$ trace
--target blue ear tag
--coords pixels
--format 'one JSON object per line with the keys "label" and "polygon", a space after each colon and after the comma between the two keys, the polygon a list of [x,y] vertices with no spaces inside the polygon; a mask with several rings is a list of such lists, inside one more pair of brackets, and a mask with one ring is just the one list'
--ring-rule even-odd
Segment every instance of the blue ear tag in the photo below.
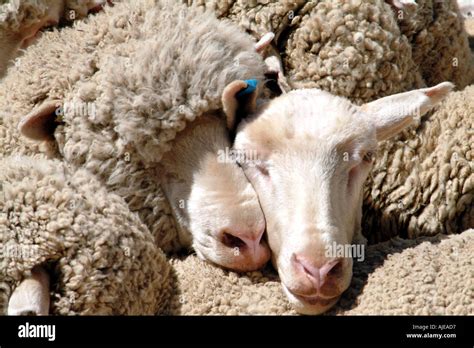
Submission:
{"label": "blue ear tag", "polygon": [[245,80],[243,81],[247,83],[247,87],[238,92],[236,95],[237,98],[250,94],[256,90],[258,84],[258,80],[254,79],[248,79],[250,80]]}

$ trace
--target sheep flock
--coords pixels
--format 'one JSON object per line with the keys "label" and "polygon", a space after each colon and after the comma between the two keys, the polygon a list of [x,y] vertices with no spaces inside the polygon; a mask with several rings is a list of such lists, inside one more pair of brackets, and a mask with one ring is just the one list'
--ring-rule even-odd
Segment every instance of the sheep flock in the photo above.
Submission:
{"label": "sheep flock", "polygon": [[[474,237],[474,21],[463,1],[315,0],[244,1],[192,0],[9,0],[0,2],[0,304],[1,314],[78,315],[176,315],[301,314],[474,315],[474,299],[469,279],[473,271]],[[328,257],[328,245],[351,245],[360,257]],[[33,301],[24,298],[30,291],[42,295]]]}

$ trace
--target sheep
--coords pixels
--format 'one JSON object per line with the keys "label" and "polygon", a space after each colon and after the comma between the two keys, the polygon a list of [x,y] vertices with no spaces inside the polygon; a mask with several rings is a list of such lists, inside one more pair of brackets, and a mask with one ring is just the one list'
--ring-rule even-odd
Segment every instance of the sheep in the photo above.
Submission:
{"label": "sheep", "polygon": [[[474,68],[465,31],[462,27],[462,18],[454,1],[417,1],[416,6],[407,1],[283,1],[260,4],[229,1],[198,0],[184,2],[197,4],[215,11],[220,18],[227,18],[235,22],[256,37],[269,30],[275,31],[275,39],[267,53],[278,76],[281,92],[302,88],[318,88],[339,96],[345,97],[357,104],[363,104],[384,96],[439,83],[446,80],[451,81],[460,89],[474,81]],[[376,158],[374,172],[369,178],[364,190],[364,235],[373,243],[387,240],[397,235],[410,238],[438,233],[451,233],[470,227],[468,191],[463,190],[461,195],[456,188],[450,198],[445,200],[442,193],[430,203],[431,196],[426,193],[416,203],[412,203],[407,192],[416,186],[425,187],[415,179],[424,171],[434,174],[426,164],[423,169],[416,167],[416,160],[410,162],[392,161],[402,154],[410,154],[407,159],[417,159],[413,152],[419,141],[432,143],[439,132],[435,123],[430,131],[431,122],[417,122],[417,125],[388,142],[381,143],[380,157]],[[447,145],[447,140],[438,143],[439,156],[433,158],[433,167],[446,167],[442,147]],[[465,160],[469,161],[469,155],[462,149],[458,154],[463,167],[467,168]],[[462,142],[464,130],[460,130],[456,140]],[[428,212],[439,211],[435,219]],[[463,171],[462,183],[467,179]],[[411,184],[404,182],[409,176]],[[412,195],[419,195],[413,189]],[[446,206],[451,212],[446,214]]]}
{"label": "sheep", "polygon": [[[442,100],[453,88],[453,83],[445,82],[433,87],[416,90],[386,97],[358,106],[343,98],[318,89],[302,89],[293,91],[255,107],[250,108],[250,114],[239,124],[234,145],[235,150],[245,155],[240,164],[258,194],[267,224],[267,236],[272,255],[272,261],[279,274],[285,292],[297,311],[304,314],[320,314],[333,306],[350,284],[352,272],[352,256],[347,254],[341,255],[330,249],[333,244],[340,245],[365,244],[366,240],[361,231],[363,185],[373,164],[378,142],[393,137],[411,123],[415,116],[422,116]],[[232,120],[236,116],[230,112],[226,116]],[[224,105],[234,101],[223,99]]]}
{"label": "sheep", "polygon": [[4,74],[8,65],[18,54],[20,49],[24,49],[36,41],[41,30],[52,25],[56,25],[63,20],[70,20],[87,16],[88,12],[96,10],[105,4],[106,0],[89,0],[85,1],[71,0],[10,0],[0,6],[0,79]]}
{"label": "sheep", "polygon": [[181,0],[188,4],[195,4],[215,11],[219,18],[230,19],[255,37],[260,37],[267,32],[275,32],[272,53],[281,59],[284,73],[292,89],[305,88],[319,88],[340,96],[346,97],[359,104],[384,96],[439,83],[445,80],[452,81],[460,89],[474,81],[474,71],[466,34],[463,28],[461,15],[454,0],[444,1],[429,0],[419,1],[382,1],[378,0],[364,1],[359,0],[281,1],[260,3],[253,1]]}
{"label": "sheep", "polygon": [[412,44],[412,58],[427,85],[432,85],[447,80],[454,82],[458,88],[462,89],[474,82],[474,60],[470,51],[468,37],[463,24],[464,20],[456,0],[441,1],[431,0],[416,0],[417,10],[407,15],[396,15],[401,32]]}
{"label": "sheep", "polygon": [[[6,135],[2,137],[3,156],[41,154],[70,168],[72,177],[83,170],[109,193],[123,199],[131,213],[137,215],[158,248],[168,253],[189,245],[193,232],[193,247],[200,256],[220,265],[239,270],[257,269],[269,259],[269,250],[262,236],[264,221],[256,194],[237,164],[216,162],[211,155],[220,146],[231,145],[225,138],[225,123],[214,121],[222,112],[221,97],[227,84],[238,78],[263,80],[266,68],[262,58],[255,50],[255,41],[231,24],[219,21],[200,9],[192,9],[164,1],[153,5],[149,2],[122,2],[71,28],[45,33],[37,43],[29,48],[16,66],[12,68],[0,86],[2,121]],[[206,173],[227,184],[222,187],[212,187]],[[82,261],[66,254],[61,259],[61,265]],[[16,282],[32,267],[24,267],[17,275]],[[78,310],[82,313],[95,313],[93,308]],[[189,140],[186,132],[196,135],[195,142]],[[184,201],[185,213],[179,211],[182,201]],[[229,205],[229,193],[236,192]],[[144,272],[153,265],[144,263]],[[196,167],[186,164],[186,160],[196,163]],[[55,313],[61,313],[62,301]],[[197,179],[194,187],[189,178]],[[61,230],[67,236],[72,230]],[[204,192],[209,187],[213,188],[213,192]],[[200,36],[206,32],[205,41]]]}
{"label": "sheep", "polygon": [[474,156],[474,121],[472,116],[474,109],[472,98],[474,87],[470,86],[463,90],[452,94],[442,106],[429,118],[415,121],[415,126],[390,141],[380,143],[378,156],[364,191],[364,233],[371,243],[386,240],[392,237],[415,238],[421,236],[432,236],[440,233],[447,234],[458,233],[474,226],[474,177],[472,164]]}
{"label": "sheep", "polygon": [[[233,161],[221,161],[216,154],[231,147],[224,121],[204,114],[198,120],[191,123],[173,142],[171,150],[165,154],[161,162],[164,168],[164,178],[161,182],[177,224],[179,238],[181,246],[194,249],[198,256],[230,269],[244,271],[259,269],[270,259],[270,251],[263,236],[265,229],[265,221],[255,192],[243,173]],[[188,209],[183,209],[183,205]]]}
{"label": "sheep", "polygon": [[[385,154],[385,144],[395,148],[402,154],[389,153],[384,160],[386,166],[383,170],[396,178],[398,165],[409,165],[393,185],[392,191],[400,187],[406,196],[403,201],[413,203],[405,209],[399,203],[399,195],[392,198],[391,213],[382,216],[391,223],[371,229],[367,237],[376,232],[382,234],[384,229],[393,229],[390,233],[395,233],[399,221],[410,221],[410,216],[428,226],[441,217],[439,226],[450,224],[452,235],[434,234],[420,237],[413,232],[403,238],[397,236],[385,242],[368,245],[365,249],[365,261],[353,263],[353,272],[351,284],[338,301],[326,314],[333,315],[472,315],[474,311],[467,281],[470,276],[474,243],[473,174],[472,168],[473,148],[472,117],[467,117],[473,114],[474,87],[470,86],[462,91],[451,92],[446,99],[428,119],[422,119],[418,128],[422,133],[412,129],[406,143],[380,142],[378,153]],[[239,275],[207,266],[195,257],[187,257],[183,259],[175,258],[171,261],[177,277],[171,300],[171,314],[190,315],[237,315],[241,314],[292,315],[298,314],[286,298],[279,279],[271,269]],[[367,186],[364,193],[374,194],[373,203],[384,201],[379,198],[389,187],[378,179],[375,187]],[[422,175],[432,180],[417,181],[415,187],[406,179],[412,166],[421,167],[412,176]],[[368,213],[367,217],[383,213],[384,206],[379,206]],[[451,171],[448,178],[441,169],[451,164]],[[375,160],[372,172],[382,169]],[[416,211],[424,211],[422,219],[417,219]],[[433,161],[435,157],[444,161],[439,165]],[[363,231],[369,227],[365,220],[362,225]],[[204,284],[195,280],[204,278]],[[439,189],[443,183],[447,190]],[[208,292],[203,289],[213,289]]]}
{"label": "sheep", "polygon": [[144,224],[131,212],[122,198],[107,191],[100,182],[85,170],[72,171],[61,161],[46,158],[40,154],[30,156],[16,154],[0,159],[0,180],[2,184],[0,204],[0,284],[0,309],[2,313],[14,315],[45,315],[51,313],[63,315],[82,314],[96,315],[129,314],[151,315],[165,311],[169,297],[172,277],[169,263],[164,253],[156,246],[153,238]]}

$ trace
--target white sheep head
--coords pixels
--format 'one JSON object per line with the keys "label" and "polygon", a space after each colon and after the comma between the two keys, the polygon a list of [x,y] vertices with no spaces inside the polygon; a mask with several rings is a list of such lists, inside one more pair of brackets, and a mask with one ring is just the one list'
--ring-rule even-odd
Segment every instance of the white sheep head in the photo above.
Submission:
{"label": "white sheep head", "polygon": [[[351,255],[335,256],[333,246],[349,246],[353,243],[366,243],[361,233],[362,188],[371,168],[378,141],[390,138],[410,124],[414,116],[424,114],[447,95],[454,85],[447,81],[436,86],[385,97],[358,107],[348,100],[317,89],[303,89],[284,94],[256,108],[238,127],[234,147],[244,158],[241,164],[248,178],[257,192],[266,219],[268,240],[272,254],[272,261],[280,276],[284,290],[297,311],[306,314],[320,314],[333,306],[351,282],[353,260]],[[226,114],[231,121],[235,116],[231,111]],[[232,105],[233,101],[224,100],[224,104]]]}
{"label": "white sheep head", "polygon": [[226,156],[231,146],[225,122],[209,112],[190,124],[174,139],[171,150],[165,154],[161,162],[165,174],[162,179],[161,184],[166,194],[178,226],[180,241],[183,246],[192,246],[199,257],[226,268],[238,271],[252,271],[260,268],[270,260],[270,252],[267,242],[263,237],[265,230],[265,220],[255,191],[236,162]]}

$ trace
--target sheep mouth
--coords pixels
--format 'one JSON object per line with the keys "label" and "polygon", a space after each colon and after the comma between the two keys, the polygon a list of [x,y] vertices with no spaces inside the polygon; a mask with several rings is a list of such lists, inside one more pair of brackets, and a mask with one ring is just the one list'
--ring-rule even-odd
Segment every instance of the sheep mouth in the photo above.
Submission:
{"label": "sheep mouth", "polygon": [[332,306],[339,298],[339,296],[327,299],[316,295],[312,296],[307,296],[297,295],[293,294],[297,299],[304,303],[306,303],[314,306],[315,305],[327,307],[325,306]]}
{"label": "sheep mouth", "polygon": [[318,294],[310,295],[303,295],[295,293],[290,290],[283,284],[284,287],[288,294],[289,294],[298,301],[312,306],[329,307],[333,305],[339,300],[340,296],[341,295],[339,295],[332,297],[322,297],[322,296]]}

